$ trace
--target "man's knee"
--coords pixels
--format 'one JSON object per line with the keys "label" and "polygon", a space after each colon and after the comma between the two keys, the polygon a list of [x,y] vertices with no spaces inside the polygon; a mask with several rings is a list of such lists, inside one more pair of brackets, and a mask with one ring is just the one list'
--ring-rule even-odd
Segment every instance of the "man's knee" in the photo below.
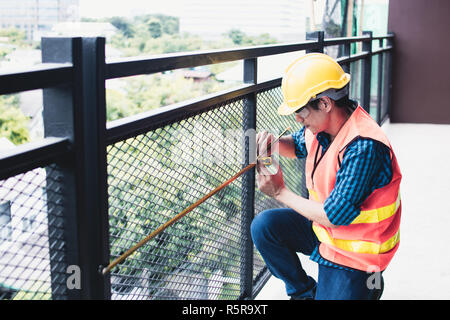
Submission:
{"label": "man's knee", "polygon": [[271,233],[271,230],[276,227],[277,220],[276,218],[276,214],[273,210],[269,209],[262,212],[255,216],[251,224],[251,234],[254,242],[258,242],[261,238],[266,236]]}

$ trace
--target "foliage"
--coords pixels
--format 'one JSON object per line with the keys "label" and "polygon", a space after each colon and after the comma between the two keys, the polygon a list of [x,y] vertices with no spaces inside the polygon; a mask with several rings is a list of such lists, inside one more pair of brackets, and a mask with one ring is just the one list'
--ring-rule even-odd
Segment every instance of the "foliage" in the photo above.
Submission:
{"label": "foliage", "polygon": [[116,26],[121,32],[111,38],[110,43],[116,48],[122,51],[125,56],[135,56],[148,53],[151,54],[156,54],[202,50],[223,48],[237,46],[243,46],[263,45],[276,43],[278,41],[266,33],[255,36],[248,35],[237,29],[232,29],[220,39],[213,41],[202,40],[199,36],[186,33],[180,33],[179,22],[178,18],[159,14],[154,15],[144,15],[136,17],[132,23],[128,19],[116,17],[109,18],[109,22]]}
{"label": "foliage", "polygon": [[[123,52],[125,56],[137,56],[143,54],[158,54],[193,51],[208,49],[215,49],[240,45],[260,45],[273,43],[277,41],[266,33],[258,36],[249,36],[237,29],[231,30],[222,40],[212,41],[206,41],[197,36],[184,33],[180,35],[178,18],[161,15],[144,15],[135,18],[134,23],[132,27],[133,32],[123,32],[131,27],[125,19],[111,18],[110,21],[115,23],[122,32],[111,38],[111,45]],[[211,78],[198,84],[189,79],[185,79],[178,73],[159,74],[148,77],[135,77],[126,80],[127,84],[123,90],[107,90],[108,104],[107,117],[109,121],[128,116],[220,90],[229,86],[215,80],[214,75],[236,64],[234,63],[214,65],[206,67],[211,73]]]}
{"label": "foliage", "polygon": [[[153,15],[145,15],[136,17],[133,21],[123,17],[116,17],[108,18],[107,20],[122,32],[115,36],[113,42],[118,49],[131,45],[137,48],[141,48],[140,52],[142,52],[144,47],[143,47],[142,43],[146,43],[150,39],[156,39],[166,35],[179,35],[179,19],[175,17],[158,14]],[[124,40],[126,39],[132,39],[129,43]],[[165,39],[170,41],[170,37]],[[121,37],[126,38],[121,40]]]}
{"label": "foliage", "polygon": [[136,24],[139,25],[141,24],[148,25],[150,21],[158,21],[161,26],[161,29],[162,33],[171,35],[179,33],[179,18],[177,17],[169,16],[161,14],[150,14],[148,15],[144,15],[136,17],[135,20]]}
{"label": "foliage", "polygon": [[338,23],[337,25],[333,20],[328,20],[323,23],[324,25],[324,30],[326,34],[330,37],[339,37],[341,33],[341,27]]}
{"label": "foliage", "polygon": [[6,96],[0,96],[0,137],[6,137],[12,142],[17,145],[22,144],[29,141],[29,135],[27,126],[28,124],[28,119],[21,111],[18,106],[19,100],[16,95],[10,95]]}
{"label": "foliage", "polygon": [[1,48],[0,46],[0,61],[5,59],[5,58],[8,54],[12,52],[12,49],[10,48]]}
{"label": "foliage", "polygon": [[245,35],[241,30],[235,29],[233,29],[228,32],[228,37],[232,39],[233,43],[237,45],[241,45],[244,40]]}
{"label": "foliage", "polygon": [[145,52],[150,52],[153,54],[158,54],[176,52],[196,51],[202,49],[202,42],[199,37],[191,36],[186,37],[178,35],[164,35],[156,39],[152,38],[145,42],[145,46],[142,51]]}
{"label": "foliage", "polygon": [[157,38],[161,37],[162,33],[162,27],[160,21],[159,21],[155,19],[152,19],[147,22],[148,28],[151,38]]}
{"label": "foliage", "polygon": [[23,46],[25,45],[26,35],[25,31],[20,30],[16,28],[9,28],[7,29],[0,29],[0,37],[7,37],[8,39],[8,43],[14,45]]}
{"label": "foliage", "polygon": [[277,42],[277,40],[276,39],[271,37],[268,33],[264,33],[257,36],[250,36],[246,34],[242,31],[238,29],[232,29],[225,35],[230,38],[235,45],[245,45],[249,46],[256,45],[260,45],[273,44]]}
{"label": "foliage", "polygon": [[130,38],[134,36],[135,32],[135,31],[132,24],[127,18],[121,17],[113,17],[109,19],[109,22],[115,27],[120,30],[123,35],[127,38]]}
{"label": "foliage", "polygon": [[2,29],[0,27],[0,37],[7,39],[7,46],[0,46],[0,61],[5,59],[7,55],[11,53],[14,50],[21,48],[30,47],[30,45],[26,43],[26,33],[23,31],[16,28],[12,28]]}
{"label": "foliage", "polygon": [[41,280],[35,280],[30,288],[26,290],[18,290],[13,299],[14,300],[51,300],[52,298],[50,284],[49,282],[39,281]]}
{"label": "foliage", "polygon": [[183,74],[179,72],[173,72],[168,74],[157,74],[149,76],[143,76],[127,79],[126,84],[123,89],[107,89],[107,120],[111,121],[161,107],[187,100],[225,88],[228,86],[210,79],[200,83],[195,82],[191,79],[184,78]]}

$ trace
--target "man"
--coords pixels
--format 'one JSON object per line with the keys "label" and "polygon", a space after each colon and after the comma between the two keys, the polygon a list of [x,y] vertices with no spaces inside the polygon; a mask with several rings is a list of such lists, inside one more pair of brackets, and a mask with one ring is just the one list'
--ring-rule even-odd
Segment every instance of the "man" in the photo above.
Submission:
{"label": "man", "polygon": [[[251,225],[252,238],[272,274],[285,282],[287,294],[293,299],[379,299],[384,285],[381,272],[385,270],[398,248],[401,207],[399,189],[401,175],[394,152],[387,138],[379,126],[364,110],[348,97],[348,85],[350,78],[334,60],[325,54],[313,53],[299,58],[288,67],[282,81],[284,102],[278,109],[278,114],[285,115],[295,113],[295,120],[304,125],[301,130],[283,138],[269,148],[286,157],[306,158],[305,171],[306,185],[309,192],[309,200],[299,196],[285,186],[281,169],[272,175],[261,162],[257,167],[257,185],[262,192],[284,204],[287,208],[266,210],[257,215]],[[308,255],[319,265],[317,282],[305,273],[296,252]],[[257,134],[257,150],[265,150],[275,138],[265,131]]]}

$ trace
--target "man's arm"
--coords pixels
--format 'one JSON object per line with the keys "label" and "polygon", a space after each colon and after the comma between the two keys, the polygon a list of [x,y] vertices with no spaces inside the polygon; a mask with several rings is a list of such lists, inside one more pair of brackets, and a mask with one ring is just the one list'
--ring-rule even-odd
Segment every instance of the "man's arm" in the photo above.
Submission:
{"label": "man's arm", "polygon": [[328,216],[324,209],[324,205],[318,202],[301,197],[286,188],[285,188],[274,198],[278,201],[282,203],[288,207],[298,212],[303,216],[310,220],[318,223],[326,227],[333,228],[339,227],[336,225],[332,224],[328,218]]}
{"label": "man's arm", "polygon": [[286,206],[298,212],[305,217],[310,220],[331,228],[337,227],[330,222],[324,209],[324,205],[318,202],[304,198],[287,189],[284,183],[282,171],[280,167],[278,167],[277,173],[273,175],[268,170],[261,162],[257,167],[258,174],[257,177],[257,184],[260,191],[282,203]]}

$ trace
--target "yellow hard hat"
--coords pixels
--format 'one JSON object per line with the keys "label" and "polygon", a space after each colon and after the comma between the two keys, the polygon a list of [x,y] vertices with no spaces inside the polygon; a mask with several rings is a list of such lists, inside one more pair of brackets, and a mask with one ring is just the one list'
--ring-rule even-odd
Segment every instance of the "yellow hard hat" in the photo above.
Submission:
{"label": "yellow hard hat", "polygon": [[[333,99],[336,100],[348,94],[348,87],[344,87],[350,82],[350,75],[344,72],[340,65],[332,58],[325,54],[319,53],[311,53],[303,56],[292,62],[287,68],[283,77],[281,87],[284,98],[283,104],[279,106],[278,111],[279,115],[289,115],[303,107],[312,99],[316,99],[322,96],[328,96]],[[344,88],[347,90],[334,90]]]}

